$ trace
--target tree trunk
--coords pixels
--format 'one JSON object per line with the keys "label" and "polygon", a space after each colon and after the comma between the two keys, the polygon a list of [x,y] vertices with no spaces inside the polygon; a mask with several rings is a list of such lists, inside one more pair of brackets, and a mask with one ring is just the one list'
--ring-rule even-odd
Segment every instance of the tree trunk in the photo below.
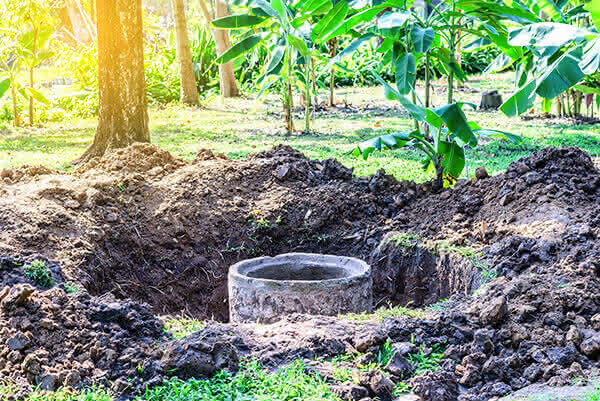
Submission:
{"label": "tree trunk", "polygon": [[183,0],[172,0],[172,7],[175,21],[177,45],[177,55],[180,66],[180,73],[181,85],[180,98],[181,102],[190,105],[199,105],[199,97],[196,82],[191,53],[185,13],[185,6]]}
{"label": "tree trunk", "polygon": [[141,0],[104,0],[98,3],[97,13],[98,27],[98,75],[99,97],[99,122],[93,144],[77,162],[82,162],[94,157],[102,156],[108,149],[126,147],[135,142],[150,142],[144,70],[143,35],[142,9]]}
{"label": "tree trunk", "polygon": [[[223,97],[235,97],[239,96],[239,91],[236,82],[234,72],[233,64],[231,61],[227,63],[219,65],[220,85],[220,92]],[[230,48],[229,34],[227,30],[210,29],[216,46],[217,56],[220,56]],[[229,13],[227,4],[220,0],[216,0],[216,18],[226,17]],[[205,0],[199,0],[201,8],[207,22],[208,27],[211,28],[212,17],[204,1]]]}
{"label": "tree trunk", "polygon": [[[34,99],[32,95],[29,95],[29,123],[32,127],[34,123]],[[34,58],[37,57],[37,51],[38,29],[34,28],[32,52]],[[29,82],[31,90],[35,89],[34,88],[34,67],[32,66],[29,70]]]}
{"label": "tree trunk", "polygon": [[16,128],[20,126],[20,117],[17,104],[17,97],[16,85],[13,84],[14,80],[14,77],[11,77],[11,97],[13,109],[13,118],[14,116],[13,124]]}

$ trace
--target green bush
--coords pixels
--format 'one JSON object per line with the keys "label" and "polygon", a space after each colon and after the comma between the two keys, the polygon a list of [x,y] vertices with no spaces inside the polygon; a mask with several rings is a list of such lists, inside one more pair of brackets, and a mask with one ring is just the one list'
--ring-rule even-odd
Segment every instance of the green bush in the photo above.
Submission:
{"label": "green bush", "polygon": [[476,74],[484,72],[489,65],[494,61],[501,52],[496,46],[489,46],[470,52],[462,52],[462,58],[461,65],[466,74]]}

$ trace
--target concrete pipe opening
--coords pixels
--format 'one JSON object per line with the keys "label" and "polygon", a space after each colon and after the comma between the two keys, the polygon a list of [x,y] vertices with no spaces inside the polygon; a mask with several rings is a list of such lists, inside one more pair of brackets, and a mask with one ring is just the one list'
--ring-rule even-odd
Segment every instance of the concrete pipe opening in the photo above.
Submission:
{"label": "concrete pipe opening", "polygon": [[251,322],[272,323],[286,315],[297,313],[332,316],[343,313],[371,312],[372,308],[372,282],[370,265],[356,258],[329,255],[294,253],[272,257],[263,257],[242,261],[230,267],[229,274],[229,291],[230,321],[235,322]]}

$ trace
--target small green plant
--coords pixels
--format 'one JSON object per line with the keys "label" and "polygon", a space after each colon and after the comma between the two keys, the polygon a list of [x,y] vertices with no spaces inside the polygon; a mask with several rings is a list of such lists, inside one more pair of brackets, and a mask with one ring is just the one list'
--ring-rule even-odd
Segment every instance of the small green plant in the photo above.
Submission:
{"label": "small green plant", "polygon": [[77,293],[80,289],[80,288],[72,283],[68,282],[67,281],[64,285],[64,289],[66,293],[72,295]]}
{"label": "small green plant", "polygon": [[[464,103],[452,103],[439,108],[432,108],[422,107],[412,102],[397,90],[386,83],[382,78],[377,78],[384,87],[386,97],[391,100],[397,100],[404,106],[415,121],[415,129],[411,131],[393,133],[376,137],[358,144],[351,153],[356,157],[361,156],[366,160],[375,150],[398,149],[410,146],[424,153],[426,157],[421,161],[424,171],[434,170],[436,177],[432,187],[436,190],[452,186],[461,175],[466,165],[466,149],[476,147],[478,143],[478,137],[484,137],[504,139],[517,144],[523,142],[520,137],[512,134],[495,130],[483,129],[473,122],[469,122],[463,110]],[[468,105],[476,109],[473,104]]]}
{"label": "small green plant", "polygon": [[391,339],[388,338],[385,343],[381,345],[377,358],[377,364],[383,368],[387,366],[392,359],[394,355]]}
{"label": "small green plant", "polygon": [[24,266],[25,275],[28,279],[32,281],[37,285],[42,288],[48,288],[52,287],[56,283],[52,277],[50,270],[46,267],[46,263],[42,260],[35,260],[30,264]]}
{"label": "small green plant", "polygon": [[416,367],[414,376],[419,376],[429,372],[436,371],[441,368],[440,363],[444,356],[444,344],[434,344],[432,348],[432,352],[428,354],[425,351],[424,345],[421,345],[418,353],[408,354],[408,361]]}
{"label": "small green plant", "polygon": [[412,391],[412,388],[405,382],[400,382],[396,383],[392,395],[395,397],[399,397],[403,395]]}
{"label": "small green plant", "polygon": [[391,236],[387,239],[386,243],[393,243],[394,245],[399,247],[414,248],[417,244],[420,238],[419,236],[415,234],[402,232]]}
{"label": "small green plant", "polygon": [[332,367],[332,374],[338,381],[342,383],[355,381],[355,378],[353,374],[352,369],[346,365],[353,360],[353,356],[349,354],[336,355],[331,361]]}
{"label": "small green plant", "polygon": [[206,326],[205,322],[197,320],[188,317],[182,316],[177,317],[171,317],[166,320],[164,328],[165,331],[170,333],[177,339],[182,339],[202,329]]}

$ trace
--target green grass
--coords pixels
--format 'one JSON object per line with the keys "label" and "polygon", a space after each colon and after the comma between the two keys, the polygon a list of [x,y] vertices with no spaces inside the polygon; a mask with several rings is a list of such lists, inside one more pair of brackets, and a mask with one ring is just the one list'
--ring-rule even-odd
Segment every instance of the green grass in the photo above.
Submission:
{"label": "green grass", "polygon": [[185,381],[175,378],[170,380],[162,385],[147,391],[144,395],[136,399],[140,401],[217,401],[243,400],[264,401],[289,401],[300,400],[323,401],[339,401],[338,397],[334,395],[326,382],[316,374],[307,372],[302,362],[297,361],[272,373],[264,369],[256,362],[249,362],[244,364],[239,372],[234,375],[226,372],[221,372],[208,380],[200,380],[192,379]]}
{"label": "green grass", "polygon": [[[150,129],[153,143],[188,161],[193,160],[199,148],[207,148],[235,159],[244,158],[247,154],[267,149],[277,144],[288,144],[316,159],[336,158],[345,165],[354,168],[357,175],[370,175],[382,168],[398,178],[422,182],[432,178],[431,173],[424,173],[420,167],[421,153],[412,149],[373,153],[368,160],[357,159],[347,153],[358,143],[377,135],[412,128],[412,123],[400,109],[389,109],[398,105],[384,99],[382,88],[345,88],[337,90],[337,99],[345,99],[354,106],[371,106],[369,110],[356,113],[338,111],[313,119],[313,133],[285,136],[280,114],[281,110],[277,97],[267,95],[262,102],[251,99],[217,99],[201,109],[172,105],[150,108]],[[520,145],[499,141],[483,140],[476,149],[468,151],[469,162],[464,177],[472,177],[477,167],[484,166],[493,174],[503,171],[509,163],[534,151],[549,146],[578,146],[587,151],[594,157],[600,158],[600,136],[597,126],[575,126],[553,125],[551,120],[535,120],[525,121],[519,118],[508,118],[497,112],[479,112],[467,111],[468,117],[483,127],[498,128],[523,136],[525,142]],[[5,122],[0,124],[0,168],[29,164],[39,164],[59,170],[69,170],[71,161],[79,157],[92,142],[97,123],[95,119],[47,123],[41,128],[25,128],[15,129]],[[496,85],[503,89],[505,98],[509,92],[507,83],[510,76],[491,76],[490,85]],[[458,101],[478,102],[479,93],[457,92]],[[472,87],[484,86],[485,78],[467,84]],[[443,105],[443,93],[433,99],[436,105]],[[301,114],[297,114],[297,126],[302,127]]]}
{"label": "green grass", "polygon": [[388,318],[418,318],[422,319],[428,317],[428,313],[421,309],[412,309],[401,306],[392,307],[390,306],[377,309],[374,313],[369,313],[363,312],[359,314],[355,313],[350,313],[337,316],[342,319],[353,321],[362,322],[373,321],[382,322]]}
{"label": "green grass", "polygon": [[165,322],[165,331],[169,332],[177,339],[182,339],[202,329],[206,326],[205,322],[183,316],[177,317],[168,317]]}
{"label": "green grass", "polygon": [[[107,391],[100,388],[93,388],[78,392],[73,390],[61,389],[55,392],[50,392],[38,390],[34,391],[27,396],[23,401],[113,401],[114,399],[112,395]],[[0,384],[0,400],[3,400],[14,394],[16,390],[14,386],[7,384]]]}

